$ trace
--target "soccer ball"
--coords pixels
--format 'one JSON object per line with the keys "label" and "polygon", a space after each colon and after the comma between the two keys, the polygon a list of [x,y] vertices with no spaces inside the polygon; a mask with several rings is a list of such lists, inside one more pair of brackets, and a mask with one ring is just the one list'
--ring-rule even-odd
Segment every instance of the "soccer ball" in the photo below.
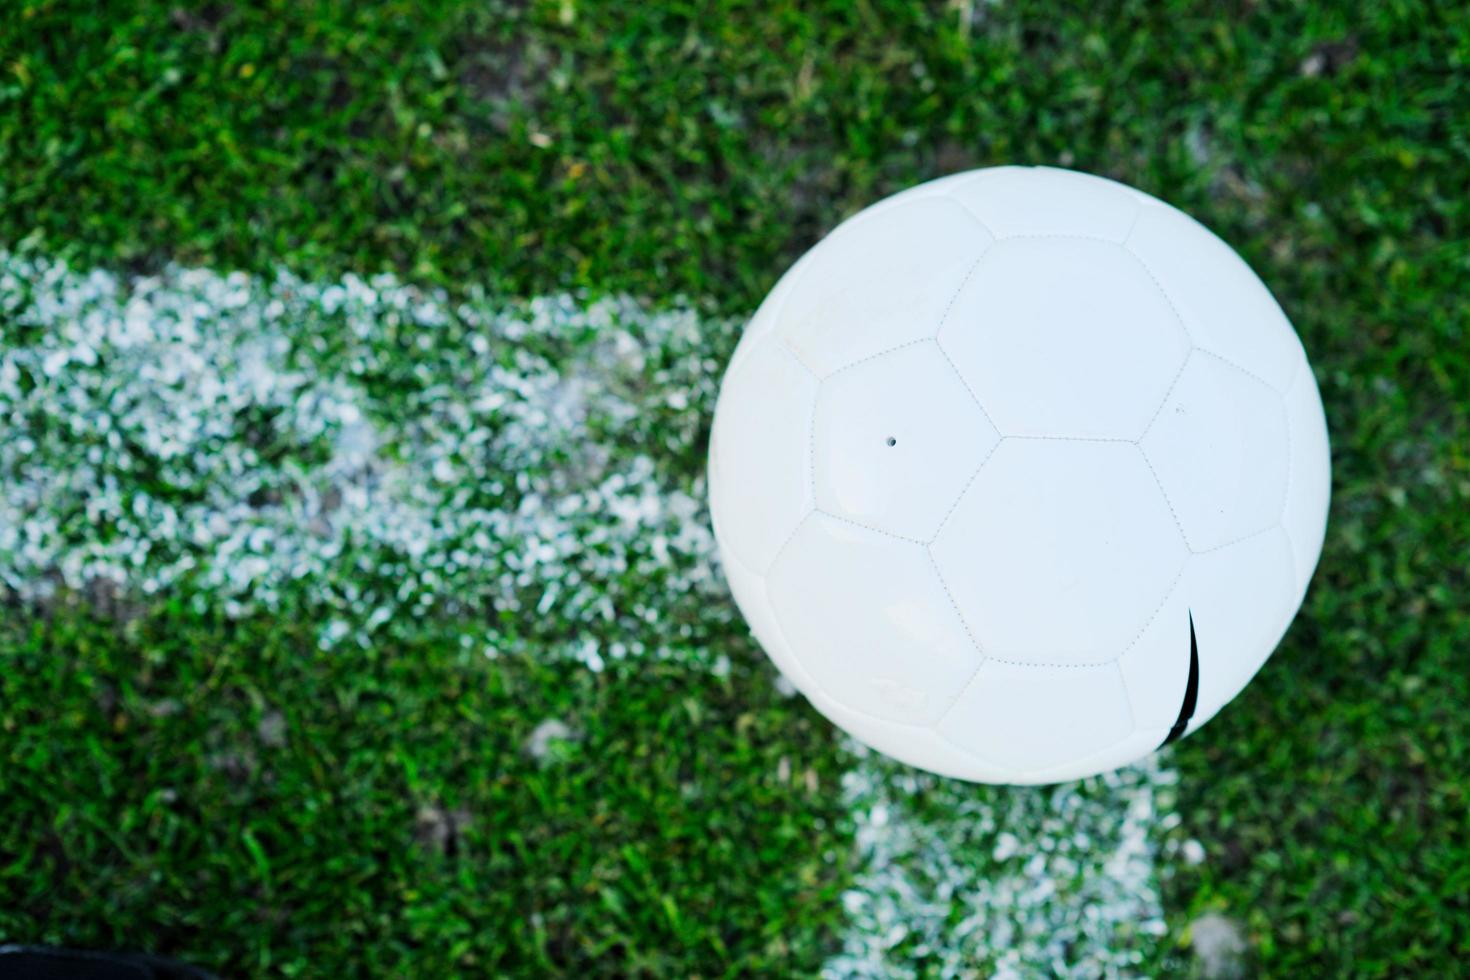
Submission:
{"label": "soccer ball", "polygon": [[1293,329],[1264,285],[1226,244],[1181,212],[1126,185],[1060,169],[1004,167],[959,174],[919,186],[873,205],[839,226],[785,274],[749,324],[725,374],[714,420],[709,459],[710,506],[726,579],[757,640],[781,671],[831,721],[874,749],[935,773],[983,782],[1042,783],[1082,777],[1124,765],[1201,726],[1242,689],[1277,645],[1302,600],[1323,544],[1330,480],[1327,433],[1316,382]]}

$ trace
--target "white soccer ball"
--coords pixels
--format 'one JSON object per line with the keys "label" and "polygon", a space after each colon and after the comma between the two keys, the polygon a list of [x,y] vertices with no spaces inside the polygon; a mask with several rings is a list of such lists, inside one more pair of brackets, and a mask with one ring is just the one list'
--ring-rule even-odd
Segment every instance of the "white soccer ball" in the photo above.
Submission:
{"label": "white soccer ball", "polygon": [[1275,648],[1300,604],[1322,548],[1329,493],[1329,444],[1318,390],[1298,338],[1268,290],[1228,245],[1174,207],[1109,180],[1064,170],[1004,167],[949,176],[886,199],[843,223],[785,274],[747,328],[722,384],[710,443],[710,504],[726,578],[756,638],[781,671],[833,722],[876,750],[936,773],[983,782],[1038,783],[1076,778],[1121,766],[1202,725],[1241,690]]}

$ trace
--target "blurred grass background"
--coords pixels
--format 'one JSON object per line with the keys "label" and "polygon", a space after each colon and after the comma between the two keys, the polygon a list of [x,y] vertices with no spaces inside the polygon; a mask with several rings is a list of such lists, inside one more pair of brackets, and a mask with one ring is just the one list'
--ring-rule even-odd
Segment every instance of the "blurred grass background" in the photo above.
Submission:
{"label": "blurred grass background", "polygon": [[[1244,254],[1284,304],[1314,362],[1333,434],[1333,519],[1315,586],[1283,649],[1234,707],[1177,750],[1185,827],[1211,858],[1169,876],[1165,898],[1178,923],[1215,908],[1244,919],[1261,975],[1450,975],[1470,948],[1467,548],[1470,544],[1470,313],[1463,287],[1470,270],[1470,7],[1432,3],[826,3],[330,2],[97,4],[19,0],[0,17],[0,244],[129,272],[175,262],[321,276],[389,269],[415,281],[530,296],[568,287],[693,298],[723,312],[749,312],[786,265],[842,217],[888,192],[950,171],[1007,162],[1064,165],[1127,181],[1196,215]],[[617,678],[547,665],[468,663],[455,648],[389,651],[369,664],[321,655],[291,622],[229,622],[159,600],[126,622],[81,600],[40,611],[9,605],[0,628],[0,937],[153,946],[247,974],[536,971],[619,974],[809,973],[831,946],[845,866],[837,749],[811,712],[778,698],[744,638],[729,679],[645,663]],[[547,715],[584,719],[583,757],[547,776],[513,749]],[[764,776],[792,753],[813,769],[820,792]],[[283,713],[293,735],[274,750],[260,744],[263,704]],[[165,786],[189,801],[183,814],[157,803]],[[462,806],[483,814],[461,834],[452,813]],[[271,782],[248,778],[269,748]]]}

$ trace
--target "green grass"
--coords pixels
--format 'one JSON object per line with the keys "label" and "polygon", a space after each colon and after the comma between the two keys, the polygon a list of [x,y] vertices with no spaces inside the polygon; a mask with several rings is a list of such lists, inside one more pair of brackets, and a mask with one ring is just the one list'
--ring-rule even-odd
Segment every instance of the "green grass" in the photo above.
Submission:
{"label": "green grass", "polygon": [[[1233,708],[1176,751],[1184,828],[1211,857],[1172,876],[1166,898],[1180,935],[1193,914],[1215,908],[1248,923],[1256,970],[1272,976],[1448,974],[1470,951],[1466,649],[1470,483],[1470,315],[1462,294],[1470,265],[1470,12],[1453,4],[974,4],[838,3],[585,4],[557,3],[139,4],[126,16],[80,2],[20,3],[0,27],[0,244],[131,271],[180,262],[325,275],[390,268],[410,278],[532,296],[566,286],[697,297],[727,311],[748,311],[788,262],[842,216],[883,194],[939,173],[998,162],[1057,163],[1118,177],[1186,208],[1236,246],[1280,297],[1316,366],[1335,445],[1332,526],[1308,604],[1282,650]],[[746,645],[728,681],[643,662],[609,678],[524,662],[488,664],[448,646],[383,650],[370,662],[322,654],[290,623],[223,621],[158,602],[122,630],[72,602],[45,612],[8,606],[1,641],[0,938],[148,945],[247,973],[561,969],[613,973],[808,972],[830,946],[844,857],[830,735],[807,711],[772,700]],[[554,715],[585,731],[561,763],[544,771],[519,753],[529,726]],[[474,812],[444,853],[419,841],[419,812]],[[817,771],[819,792],[762,782],[791,754]],[[286,716],[286,745],[262,747],[255,726],[268,709]]]}
{"label": "green grass", "polygon": [[[405,645],[379,655],[322,653],[310,628],[260,618],[235,623],[165,605],[122,628],[78,608],[58,609],[54,618],[3,627],[6,669],[0,677],[0,731],[6,743],[0,937],[95,946],[164,949],[236,975],[490,975],[512,973],[715,975],[812,970],[840,908],[829,864],[841,860],[839,772],[823,722],[779,696],[752,656],[724,679],[645,661],[593,674],[577,663],[550,668],[528,660],[492,660],[449,644]],[[523,750],[536,724],[560,718],[572,731],[543,762]],[[777,779],[783,756],[796,775]]]}

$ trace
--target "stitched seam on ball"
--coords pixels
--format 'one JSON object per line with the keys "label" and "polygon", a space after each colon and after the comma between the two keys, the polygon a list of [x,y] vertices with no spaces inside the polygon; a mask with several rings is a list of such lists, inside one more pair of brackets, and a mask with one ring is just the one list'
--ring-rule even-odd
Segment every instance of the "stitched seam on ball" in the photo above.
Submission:
{"label": "stitched seam on ball", "polygon": [[[1117,669],[1116,660],[1086,663],[1068,663],[1064,664],[1015,661],[992,657],[987,657],[985,661],[1023,667],[1097,669],[1111,666]],[[982,663],[965,683],[945,710],[931,725],[936,732],[947,739],[940,727],[968,692],[976,680],[984,664]]]}
{"label": "stitched seam on ball", "polygon": [[976,259],[950,298],[940,317],[935,330],[934,338],[937,344],[939,334],[942,330],[948,319],[958,298],[972,279],[980,266],[992,251],[992,246],[987,246]]}
{"label": "stitched seam on ball", "polygon": [[1170,308],[1191,349],[1198,347],[1190,330],[1172,296],[1145,260],[1125,242],[1117,246],[1133,259],[1143,270]]}
{"label": "stitched seam on ball", "polygon": [[947,738],[940,729],[940,727],[965,696],[973,685],[985,663],[984,659],[979,663],[974,670],[940,713],[930,725],[931,728],[943,737]]}
{"label": "stitched seam on ball", "polygon": [[[1125,696],[1124,700],[1130,715],[1130,728],[1135,730],[1139,727],[1138,722],[1138,717],[1126,677],[1118,660],[1121,658],[1117,658],[1112,662]],[[1094,757],[1111,750],[1117,743],[1095,752]],[[1129,737],[1125,735],[1119,742]]]}
{"label": "stitched seam on ball", "polygon": [[822,377],[811,365],[806,362],[800,353],[790,346],[786,337],[776,337],[776,341],[781,350],[788,354],[792,359],[820,385]]}
{"label": "stitched seam on ball", "polygon": [[935,730],[955,707],[977,677],[987,658],[984,650],[973,633],[950,589],[930,549],[926,546],[924,550],[933,571],[973,647],[981,658],[970,675],[931,724]]}
{"label": "stitched seam on ball", "polygon": [[[987,421],[999,436],[1001,434],[1000,430],[972,387],[962,374],[953,360],[936,336],[935,343],[944,359],[961,383]],[[945,322],[941,319],[941,329]]]}
{"label": "stitched seam on ball", "polygon": [[1128,243],[1137,227],[1139,221],[1146,207],[1153,206],[1148,202],[1136,201],[1133,215],[1127,230],[1119,243],[1126,251],[1128,248]]}
{"label": "stitched seam on ball", "polygon": [[1175,577],[1156,608],[1129,642],[1109,663],[1116,664],[1133,648],[1156,619],[1177,588],[1189,563],[1190,557],[1186,556],[1185,560],[1181,562]]}
{"label": "stitched seam on ball", "polygon": [[1217,545],[1202,549],[1191,549],[1191,554],[1198,555],[1206,555],[1258,537],[1277,529],[1282,526],[1279,518],[1275,518],[1271,524]]}
{"label": "stitched seam on ball", "polygon": [[977,258],[948,301],[935,329],[934,341],[944,359],[971,397],[990,425],[1000,434],[999,428],[974,389],[960,370],[939,339],[957,301],[991,251],[992,247],[987,247]]}
{"label": "stitched seam on ball", "polygon": [[[779,347],[785,350],[807,371],[815,376],[815,373],[786,342],[786,337],[777,332],[781,326],[781,321],[792,295],[806,274],[806,269],[796,270],[796,266],[801,265],[803,259],[798,259],[791,271],[796,273],[795,277],[787,290],[771,313],[771,326],[769,332]],[[742,333],[742,338],[760,312],[760,307],[756,308]],[[779,279],[776,285],[779,286]]]}
{"label": "stitched seam on ball", "polygon": [[716,555],[721,574],[728,581],[728,577],[725,573],[725,566],[730,565],[737,566],[740,571],[753,578],[764,579],[764,575],[756,571],[747,563],[732,551],[717,524],[711,519],[711,525],[717,546]]}
{"label": "stitched seam on ball", "polygon": [[1193,345],[1186,355],[1154,413],[1135,442],[1141,445],[1169,400],[1188,364],[1189,359],[1194,353]]}
{"label": "stitched seam on ball", "polygon": [[819,512],[814,506],[801,517],[778,549],[765,571],[759,574],[764,578],[772,571],[801,528],[811,517]]}
{"label": "stitched seam on ball", "polygon": [[1196,350],[1242,372],[1275,393],[1280,397],[1285,399],[1287,392],[1280,389],[1249,369],[1232,360],[1205,347],[1197,345]]}
{"label": "stitched seam on ball", "polygon": [[[820,683],[816,683],[814,677],[814,685],[816,689],[816,694],[826,698],[843,710],[886,726],[892,726],[923,731],[927,731],[931,729],[930,723],[901,721],[874,713],[866,709],[855,706],[846,701],[840,700],[832,694],[822,689]],[[782,638],[790,645],[785,636],[783,627],[778,621],[777,629],[782,631]],[[812,702],[812,698],[808,696],[808,701]]]}
{"label": "stitched seam on ball", "polygon": [[1028,240],[1072,240],[1093,241],[1122,247],[1122,242],[1118,239],[1110,238],[1102,236],[1079,233],[1015,233],[997,237],[997,241]]}
{"label": "stitched seam on ball", "polygon": [[985,651],[971,630],[941,571],[937,562],[929,548],[925,545],[924,550],[929,562],[962,626],[978,654],[979,653],[983,660],[986,656]]}
{"label": "stitched seam on ball", "polygon": [[1112,437],[1064,436],[1044,434],[1008,434],[1006,438],[1018,441],[1029,440],[1061,441],[1068,442],[1099,443],[1116,443],[1136,445],[1138,441],[1130,438]]}
{"label": "stitched seam on ball", "polygon": [[938,728],[937,721],[929,727],[941,740],[968,758],[978,763],[987,769],[1004,777],[1018,776],[1019,771],[996,763],[989,759],[976,753]]}
{"label": "stitched seam on ball", "polygon": [[1077,669],[1095,669],[1114,665],[1119,657],[1106,660],[1096,661],[1062,663],[1035,661],[1017,661],[991,656],[986,659],[992,662],[1015,666],[1025,667]]}
{"label": "stitched seam on ball", "polygon": [[982,459],[957,495],[938,525],[932,537],[925,544],[932,544],[939,536],[962,500],[986,464],[1005,439],[1001,438],[995,443]]}
{"label": "stitched seam on ball", "polygon": [[861,358],[844,365],[834,370],[825,377],[823,381],[829,380],[836,375],[871,361],[916,345],[933,342],[935,338],[929,337],[924,337],[908,341]]}
{"label": "stitched seam on ball", "polygon": [[[823,691],[821,683],[807,671],[786,633],[785,626],[770,597],[769,580],[762,574],[759,578],[762,597],[771,614],[771,621],[778,636],[796,666],[810,682],[815,694],[827,697],[844,710],[882,724],[929,731],[929,722],[903,722],[879,715],[839,700],[834,696]],[[781,674],[786,674],[767,651],[766,656]],[[797,684],[798,689],[810,702],[813,698]],[[764,649],[759,639],[750,631],[758,647]]]}
{"label": "stitched seam on ball", "polygon": [[1285,399],[1295,388],[1304,369],[1311,371],[1303,348],[1298,337],[1298,342],[1301,355],[1297,360],[1294,366],[1293,371],[1281,393]]}
{"label": "stitched seam on ball", "polygon": [[1156,485],[1164,499],[1187,551],[1192,551],[1189,538],[1183,527],[1171,500],[1149,458],[1147,453],[1142,446],[1137,446],[1138,450],[1155,481]]}
{"label": "stitched seam on ball", "polygon": [[[1132,731],[1104,747],[1074,762],[1057,764],[1035,771],[1032,775],[1044,780],[1050,779],[1052,774],[1063,771],[1072,771],[1085,768],[1090,769],[1095,766],[1097,760],[1105,757],[1134,736],[1148,734],[1160,737],[1169,731],[1169,726],[1147,725],[1138,725],[1135,717]],[[1136,759],[1124,765],[1131,765],[1142,760]]]}
{"label": "stitched seam on ball", "polygon": [[[795,664],[810,681],[815,693],[827,697],[844,710],[882,724],[922,730],[928,730],[930,726],[926,723],[896,721],[851,705],[825,693],[816,678],[812,676],[802,664],[786,633],[785,627],[770,597],[769,583],[765,576],[760,576],[760,586],[766,605],[770,610],[772,622],[779,638]],[[779,672],[784,673],[767,651],[766,655]],[[802,694],[810,702],[813,698],[802,689]],[[755,638],[752,630],[752,637],[756,639],[757,647],[761,646],[759,639]],[[797,683],[798,691],[802,688]]]}
{"label": "stitched seam on ball", "polygon": [[[947,198],[958,204],[965,213],[980,225],[983,230],[994,240],[1000,239],[993,229],[980,215],[977,211],[961,198],[946,190],[939,195]],[[980,176],[977,174],[976,178],[966,181],[966,185],[980,182]]]}
{"label": "stitched seam on ball", "polygon": [[817,507],[815,512],[831,519],[908,543],[923,546],[928,542],[915,538],[909,537],[866,524]]}
{"label": "stitched seam on ball", "polygon": [[[812,681],[812,687],[820,691],[820,686],[801,664],[787,636],[779,612],[771,598],[768,575],[762,574],[757,577],[760,596],[770,614],[770,619],[779,640],[783,645],[783,652],[789,652],[796,669],[800,671],[807,679]],[[787,675],[776,662],[770,651],[765,649],[764,645],[754,632],[747,617],[746,622],[747,629],[759,649],[763,650],[767,658],[782,676]],[[810,697],[796,680],[788,676],[791,681],[810,702]],[[798,523],[797,528],[805,521],[805,517]],[[739,609],[739,604],[737,599],[737,609]],[[740,610],[743,616],[745,611]],[[794,537],[795,530],[791,533]],[[779,551],[776,558],[780,557]]]}

